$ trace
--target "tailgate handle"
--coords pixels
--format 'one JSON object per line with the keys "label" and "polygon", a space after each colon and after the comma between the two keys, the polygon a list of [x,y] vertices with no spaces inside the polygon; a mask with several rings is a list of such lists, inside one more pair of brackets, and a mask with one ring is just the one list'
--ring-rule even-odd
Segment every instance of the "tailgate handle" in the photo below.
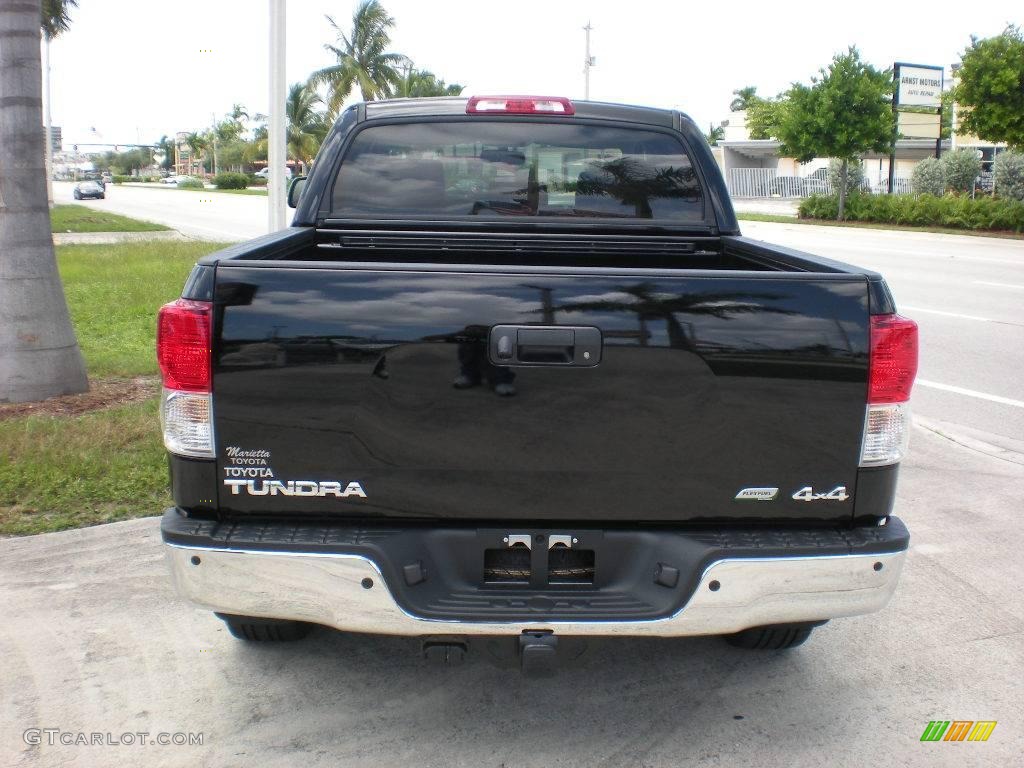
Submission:
{"label": "tailgate handle", "polygon": [[492,363],[499,365],[572,366],[589,367],[600,363],[602,348],[602,338],[600,330],[594,327],[540,326],[523,326],[501,325],[492,327],[489,343],[489,353]]}
{"label": "tailgate handle", "polygon": [[518,329],[517,334],[517,357],[520,363],[551,364],[571,364],[573,360],[575,343],[573,329]]}

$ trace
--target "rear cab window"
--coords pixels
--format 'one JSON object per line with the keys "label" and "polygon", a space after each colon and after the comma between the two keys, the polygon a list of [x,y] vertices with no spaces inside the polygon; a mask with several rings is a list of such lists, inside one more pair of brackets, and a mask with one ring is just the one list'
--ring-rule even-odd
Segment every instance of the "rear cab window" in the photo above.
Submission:
{"label": "rear cab window", "polygon": [[649,130],[571,122],[496,121],[473,118],[466,120],[369,125],[355,135],[343,159],[333,190],[331,218],[407,218],[526,217],[572,219],[658,220],[672,224],[704,222],[705,206],[700,180],[681,142],[670,134]]}

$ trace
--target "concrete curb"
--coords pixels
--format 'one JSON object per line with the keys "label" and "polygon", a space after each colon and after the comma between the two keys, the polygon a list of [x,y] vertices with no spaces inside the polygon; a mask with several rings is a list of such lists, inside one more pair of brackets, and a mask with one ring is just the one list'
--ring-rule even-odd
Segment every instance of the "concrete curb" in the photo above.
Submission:
{"label": "concrete curb", "polygon": [[1000,435],[996,435],[961,425],[914,415],[913,420],[914,426],[926,430],[968,449],[999,459],[1024,466],[1024,441]]}
{"label": "concrete curb", "polygon": [[112,244],[126,242],[133,242],[157,240],[185,240],[189,239],[176,230],[162,230],[158,231],[128,232],[94,232],[72,233],[53,233],[53,245],[86,244]]}

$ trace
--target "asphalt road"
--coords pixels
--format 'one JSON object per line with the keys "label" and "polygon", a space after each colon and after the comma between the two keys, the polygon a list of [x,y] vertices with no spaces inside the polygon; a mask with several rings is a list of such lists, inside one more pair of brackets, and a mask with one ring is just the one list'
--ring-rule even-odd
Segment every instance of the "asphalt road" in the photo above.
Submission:
{"label": "asphalt road", "polygon": [[924,418],[949,422],[1005,438],[1024,440],[1024,241],[1020,240],[924,233],[753,222],[740,222],[745,235],[866,267],[883,273],[901,313],[919,322],[921,347],[919,373],[912,400],[915,414]]}
{"label": "asphalt road", "polygon": [[[184,604],[174,593],[164,568],[156,520],[149,519],[0,542],[0,766],[266,765],[271,766],[728,766],[1019,765],[1024,727],[1024,605],[1020,595],[1024,446],[1021,439],[1024,304],[1008,286],[1024,284],[1024,244],[1014,241],[781,225],[744,224],[746,233],[883,270],[904,312],[922,323],[922,379],[971,393],[918,386],[911,455],[902,467],[896,510],[912,530],[912,546],[894,601],[878,614],[832,621],[801,648],[780,654],[739,651],[715,639],[592,639],[589,650],[552,680],[523,680],[517,671],[493,665],[478,647],[460,668],[433,667],[418,658],[416,640],[350,635],[320,629],[298,644],[261,647],[235,641],[211,614]],[[26,744],[24,730],[48,728],[118,740],[128,733],[202,733],[203,746],[99,745]],[[203,193],[114,188],[106,207],[174,225],[194,204],[178,197]],[[262,199],[210,194],[232,199],[202,224],[243,235],[260,233]],[[919,738],[930,720],[998,720],[986,743],[922,743]]]}
{"label": "asphalt road", "polygon": [[259,195],[244,195],[192,190],[179,190],[159,185],[134,185],[128,186],[108,184],[106,188],[106,199],[75,201],[73,197],[73,183],[57,181],[54,185],[54,197],[56,203],[76,203],[167,225],[190,237],[217,242],[232,242],[245,240],[267,232],[267,197]]}

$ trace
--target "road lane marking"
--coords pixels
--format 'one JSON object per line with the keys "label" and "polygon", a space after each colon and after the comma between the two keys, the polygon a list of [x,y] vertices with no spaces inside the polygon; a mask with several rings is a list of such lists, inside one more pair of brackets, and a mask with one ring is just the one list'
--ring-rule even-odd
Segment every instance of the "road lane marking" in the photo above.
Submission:
{"label": "road lane marking", "polygon": [[981,392],[965,388],[929,381],[930,380],[916,379],[915,384],[929,388],[940,390],[997,403],[1020,408],[1024,408],[1024,401]]}
{"label": "road lane marking", "polygon": [[972,282],[978,285],[982,285],[1005,288],[1020,290],[1024,290],[1024,285],[996,282],[982,281],[976,280]]}
{"label": "road lane marking", "polygon": [[1003,322],[988,318],[965,314],[929,309],[906,305],[903,305],[899,308],[912,312],[917,312],[970,320],[985,322]]}

